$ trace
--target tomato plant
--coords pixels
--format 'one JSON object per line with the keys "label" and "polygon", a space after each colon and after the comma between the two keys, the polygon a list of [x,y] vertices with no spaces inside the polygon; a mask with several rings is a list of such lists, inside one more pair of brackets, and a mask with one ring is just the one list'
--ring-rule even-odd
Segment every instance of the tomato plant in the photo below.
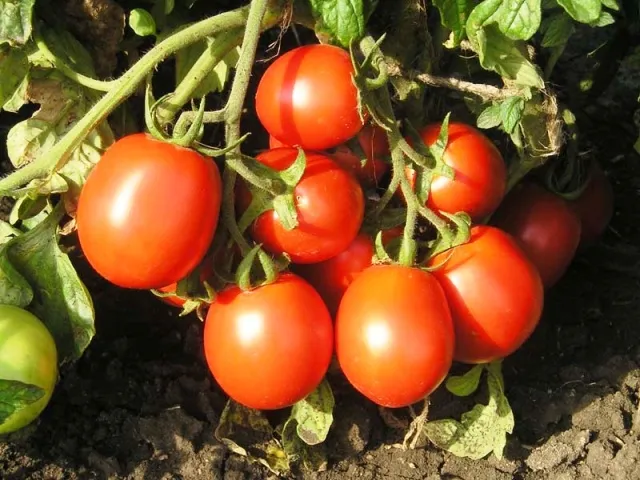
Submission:
{"label": "tomato plant", "polygon": [[388,407],[402,407],[418,402],[436,389],[444,379],[451,365],[454,348],[454,335],[451,314],[441,287],[432,275],[418,269],[389,265],[370,267],[361,273],[347,289],[339,306],[336,322],[336,352],[341,369],[351,384],[364,395],[377,404]]}
{"label": "tomato plant", "polygon": [[580,219],[581,225],[581,242],[585,245],[593,244],[605,231],[614,214],[614,195],[612,185],[600,166],[595,162],[591,169],[591,174],[585,189],[579,197],[568,204]]}
{"label": "tomato plant", "polygon": [[580,239],[581,231],[580,221],[565,200],[535,184],[531,183],[521,185],[510,193],[504,204],[493,218],[493,223],[512,235],[535,265],[540,273],[544,285],[548,288],[554,285],[563,275],[574,258]]}
{"label": "tomato plant", "polygon": [[283,274],[273,283],[243,293],[236,285],[223,290],[209,309],[204,328],[204,346],[207,363],[215,379],[230,397],[247,406],[259,409],[279,409],[293,404],[312,392],[322,380],[328,368],[333,351],[333,328],[330,315],[318,293],[304,280],[293,274]]}
{"label": "tomato plant", "polygon": [[429,267],[440,267],[432,272],[444,289],[452,315],[456,339],[454,360],[461,362],[475,364],[490,362],[510,355],[528,339],[539,322],[543,305],[543,288],[539,273],[511,236],[495,227],[477,226],[472,228],[470,241],[434,257],[429,262]]}
{"label": "tomato plant", "polygon": [[[307,152],[305,171],[293,192],[299,225],[291,230],[285,229],[274,210],[269,210],[258,217],[253,223],[250,229],[251,236],[271,253],[287,253],[295,263],[313,263],[329,259],[347,248],[357,235],[363,220],[364,210],[364,198],[362,189],[355,179],[327,156],[319,153]],[[278,171],[284,170],[294,162],[298,154],[297,148],[281,148],[263,152],[256,157],[258,161]],[[248,206],[248,196],[240,190],[238,197],[241,210]]]}
{"label": "tomato plant", "polygon": [[49,402],[58,379],[58,359],[56,346],[51,335],[43,323],[31,313],[23,309],[9,305],[0,305],[0,380],[9,380],[18,381],[28,385],[33,385],[42,389],[44,393],[40,399],[18,410],[7,418],[5,422],[0,422],[0,435],[13,432],[33,422],[46,407]]}
{"label": "tomato plant", "polygon": [[[435,175],[432,181],[430,193],[426,205],[435,210],[450,213],[466,212],[476,221],[480,221],[495,210],[502,200],[506,189],[506,168],[503,158],[496,146],[481,132],[469,125],[458,122],[451,122],[448,128],[448,142],[444,152],[444,163],[453,169],[454,178],[450,179],[442,175]],[[441,124],[430,124],[420,131],[422,141],[427,145],[433,145],[439,137]],[[415,182],[416,171],[408,167],[407,172],[413,186]]]}
{"label": "tomato plant", "polygon": [[256,93],[256,112],[260,121],[269,134],[284,144],[290,146],[299,146],[305,149],[321,150],[337,146],[357,134],[363,125],[358,106],[358,93],[352,78],[354,71],[348,52],[340,48],[328,45],[306,45],[294,49],[278,57],[267,69],[260,80]]}
{"label": "tomato plant", "polygon": [[77,217],[78,236],[83,253],[94,269],[109,281],[122,287],[144,289],[161,288],[176,282],[193,270],[203,258],[211,242],[217,226],[221,201],[221,180],[216,164],[194,151],[159,141],[145,134],[133,134],[120,139],[107,150],[89,176],[79,198]]}

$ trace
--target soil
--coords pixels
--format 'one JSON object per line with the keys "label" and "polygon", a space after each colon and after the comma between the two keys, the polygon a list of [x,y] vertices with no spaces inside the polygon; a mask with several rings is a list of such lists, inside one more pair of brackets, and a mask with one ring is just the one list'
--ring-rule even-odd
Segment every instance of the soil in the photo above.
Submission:
{"label": "soil", "polygon": [[[640,162],[632,148],[635,132],[632,119],[637,93],[627,85],[638,85],[637,72],[623,70],[602,100],[579,114],[583,132],[592,142],[585,153],[599,159],[612,180],[616,195],[616,212],[609,229],[598,245],[580,253],[562,281],[547,294],[543,321],[528,343],[504,363],[507,392],[516,418],[516,429],[509,438],[504,458],[473,461],[447,454],[422,443],[414,451],[400,448],[404,431],[385,414],[340,382],[335,385],[337,404],[335,423],[327,443],[329,463],[326,471],[305,476],[320,480],[351,478],[381,479],[627,479],[640,478],[640,321],[640,210],[637,203],[640,190]],[[0,442],[0,477],[6,480],[98,479],[117,478],[134,480],[257,479],[274,477],[267,470],[230,451],[216,440],[213,433],[226,400],[205,369],[201,345],[202,327],[196,317],[178,318],[177,313],[147,292],[121,291],[96,278],[81,260],[76,261],[95,300],[98,334],[80,362],[65,368],[50,405],[36,424]],[[440,389],[432,398],[431,419],[458,415],[470,405]]]}

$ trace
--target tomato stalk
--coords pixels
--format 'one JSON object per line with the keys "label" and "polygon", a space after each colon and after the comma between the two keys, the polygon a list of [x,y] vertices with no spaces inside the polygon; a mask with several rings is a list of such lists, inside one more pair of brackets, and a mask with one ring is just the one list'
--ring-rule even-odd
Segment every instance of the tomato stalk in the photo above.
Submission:
{"label": "tomato stalk", "polygon": [[105,81],[92,78],[77,72],[62,59],[50,50],[45,40],[37,28],[34,33],[34,40],[37,47],[47,60],[51,62],[55,68],[68,78],[83,86],[93,90],[108,92],[114,87],[116,81]]}
{"label": "tomato stalk", "polygon": [[213,41],[210,42],[205,50],[191,68],[184,78],[177,86],[173,93],[158,107],[158,116],[161,123],[165,124],[171,122],[177,113],[192,97],[195,91],[206,77],[227,54],[235,47],[241,43],[243,36],[243,30],[240,28],[224,32]]}
{"label": "tomato stalk", "polygon": [[[106,119],[119,105],[136,92],[139,86],[155,68],[161,62],[179,50],[203,39],[226,31],[244,28],[247,22],[250,7],[245,6],[240,8],[205,19],[177,32],[159,43],[150,50],[134,65],[118,79],[114,81],[113,86],[69,131],[48,153],[0,180],[0,196],[9,195],[32,180],[39,178],[46,178],[65,164],[91,131]],[[282,17],[283,11],[282,0],[271,0],[268,4],[271,8],[259,28],[265,29],[272,28]]]}

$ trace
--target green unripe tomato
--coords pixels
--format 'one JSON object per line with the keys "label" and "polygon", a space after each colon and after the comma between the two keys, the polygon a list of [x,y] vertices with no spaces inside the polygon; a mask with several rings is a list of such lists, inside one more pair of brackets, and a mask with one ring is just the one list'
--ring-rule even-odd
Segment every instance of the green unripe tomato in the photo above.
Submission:
{"label": "green unripe tomato", "polygon": [[58,359],[56,346],[53,338],[44,324],[35,316],[29,312],[18,307],[7,305],[0,305],[0,379],[18,381],[40,387],[45,391],[45,395],[36,402],[16,412],[0,425],[0,434],[11,433],[24,427],[36,419],[46,407],[52,395],[58,376]]}

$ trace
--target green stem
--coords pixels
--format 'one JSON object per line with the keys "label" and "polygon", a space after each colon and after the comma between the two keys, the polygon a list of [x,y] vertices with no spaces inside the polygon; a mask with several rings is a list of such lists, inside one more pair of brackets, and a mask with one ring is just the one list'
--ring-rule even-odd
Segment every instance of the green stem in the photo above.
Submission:
{"label": "green stem", "polygon": [[242,41],[242,36],[243,30],[240,28],[232,30],[226,31],[214,40],[210,42],[205,50],[194,64],[181,82],[179,83],[174,92],[158,109],[158,115],[161,122],[166,123],[170,122],[181,108],[192,98],[195,91],[216,66],[228,53]]}
{"label": "green stem", "polygon": [[36,31],[34,39],[39,51],[53,64],[55,68],[68,78],[83,86],[94,90],[107,92],[114,88],[116,81],[103,81],[89,77],[77,72],[62,59],[51,51],[40,33]]}
{"label": "green stem", "polygon": [[[198,112],[190,111],[182,112],[174,128],[174,133],[177,137],[185,134],[189,127],[198,116]],[[202,123],[220,123],[224,121],[225,114],[224,110],[213,111],[205,112],[202,119]]]}
{"label": "green stem", "polygon": [[240,231],[235,219],[236,215],[235,210],[235,186],[237,178],[236,172],[228,168],[223,171],[223,197],[222,218],[233,240],[240,248],[242,256],[246,256],[251,249],[250,246]]}
{"label": "green stem", "polygon": [[[130,69],[116,81],[113,88],[103,96],[45,156],[30,163],[0,181],[0,196],[10,194],[33,179],[46,177],[65,163],[75,149],[79,147],[89,133],[108,117],[120,104],[137,91],[139,85],[158,64],[180,49],[220,32],[243,27],[247,21],[249,10],[246,6],[235,10],[223,13],[203,20],[184,29],[165,39],[148,52]],[[277,23],[280,17],[275,15],[269,15],[263,28],[269,28]]]}

